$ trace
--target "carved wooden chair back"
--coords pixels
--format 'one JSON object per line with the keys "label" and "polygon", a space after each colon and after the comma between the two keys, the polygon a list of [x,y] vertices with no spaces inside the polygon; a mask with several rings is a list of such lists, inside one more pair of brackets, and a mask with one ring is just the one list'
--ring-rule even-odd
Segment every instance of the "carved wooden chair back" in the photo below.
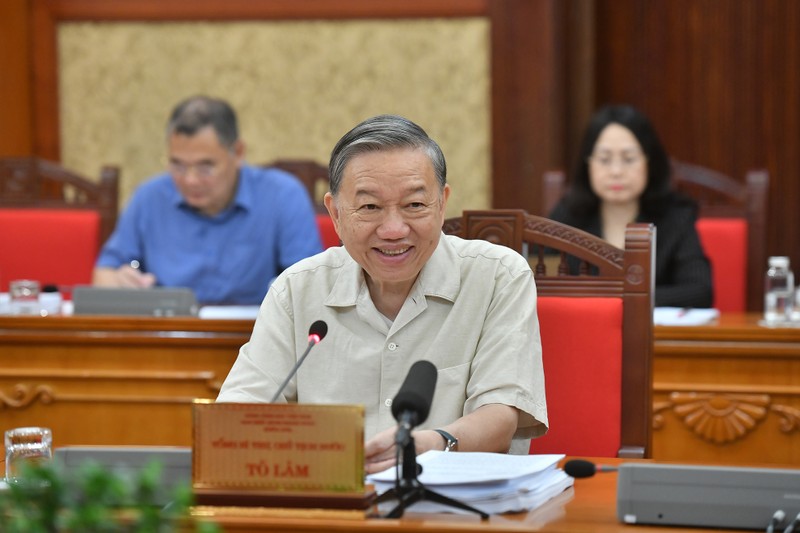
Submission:
{"label": "carved wooden chair back", "polygon": [[[597,456],[648,457],[651,452],[653,312],[655,229],[651,224],[630,224],[626,231],[625,249],[615,248],[601,239],[575,228],[519,210],[464,211],[461,217],[447,219],[442,227],[445,233],[469,239],[482,239],[512,248],[528,258],[536,280],[539,323],[541,332],[550,428],[549,434],[532,442],[531,452]],[[567,263],[569,255],[582,261],[581,275],[570,275]]]}
{"label": "carved wooden chair back", "polygon": [[0,158],[0,208],[83,209],[98,211],[100,218],[100,238],[103,243],[113,231],[118,214],[118,196],[120,172],[117,166],[102,166],[98,180],[93,180],[65,168],[57,163],[34,157],[18,157],[16,158]]}

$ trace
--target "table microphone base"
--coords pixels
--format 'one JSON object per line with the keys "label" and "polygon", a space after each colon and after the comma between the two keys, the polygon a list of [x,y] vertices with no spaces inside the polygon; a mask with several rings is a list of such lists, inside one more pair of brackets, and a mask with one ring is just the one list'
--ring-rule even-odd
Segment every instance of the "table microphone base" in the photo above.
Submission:
{"label": "table microphone base", "polygon": [[397,482],[394,488],[379,495],[375,501],[375,505],[392,500],[398,500],[398,505],[387,514],[384,518],[400,518],[408,507],[419,501],[429,501],[475,513],[481,516],[482,521],[488,519],[489,515],[475,508],[426,488],[417,478],[419,467],[416,461],[416,451],[413,437],[410,437],[403,449],[402,477]]}
{"label": "table microphone base", "polygon": [[380,495],[375,502],[377,504],[388,500],[395,499],[399,501],[398,505],[388,513],[386,514],[385,518],[401,518],[405,509],[417,502],[425,500],[479,514],[483,520],[489,519],[489,515],[473,507],[435,492],[418,483],[417,487],[405,489],[400,489],[394,488]]}

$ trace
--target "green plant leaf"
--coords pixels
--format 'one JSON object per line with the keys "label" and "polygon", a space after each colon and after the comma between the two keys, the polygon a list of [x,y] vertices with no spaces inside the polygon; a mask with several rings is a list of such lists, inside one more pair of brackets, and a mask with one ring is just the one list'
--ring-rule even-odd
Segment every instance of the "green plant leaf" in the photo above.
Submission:
{"label": "green plant leaf", "polygon": [[[67,476],[55,462],[24,465],[19,479],[8,484],[8,490],[0,490],[0,533],[54,533],[65,531],[76,533],[168,533],[186,530],[186,524],[193,521],[189,512],[192,504],[192,491],[188,485],[179,485],[171,495],[172,503],[164,509],[156,504],[161,486],[161,464],[154,462],[147,465],[133,477],[118,474],[92,462],[82,464],[74,476]],[[196,521],[195,526],[198,533],[216,533],[220,531],[218,525],[205,521]]]}

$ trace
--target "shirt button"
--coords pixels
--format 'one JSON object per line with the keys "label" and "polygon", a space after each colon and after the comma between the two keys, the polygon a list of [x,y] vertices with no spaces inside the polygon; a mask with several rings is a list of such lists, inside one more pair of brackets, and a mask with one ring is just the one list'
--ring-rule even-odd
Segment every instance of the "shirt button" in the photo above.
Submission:
{"label": "shirt button", "polygon": [[390,399],[386,399],[385,402],[384,401],[386,407],[391,407],[392,403],[392,399],[388,398]]}
{"label": "shirt button", "polygon": [[391,351],[395,351],[397,348],[397,344],[393,342],[390,342],[387,347]]}

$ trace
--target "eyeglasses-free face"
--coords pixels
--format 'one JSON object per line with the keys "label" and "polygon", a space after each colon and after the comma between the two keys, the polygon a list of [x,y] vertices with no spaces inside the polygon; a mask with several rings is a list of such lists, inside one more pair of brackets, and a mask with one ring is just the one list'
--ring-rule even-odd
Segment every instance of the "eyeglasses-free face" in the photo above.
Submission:
{"label": "eyeglasses-free face", "polygon": [[325,204],[347,251],[365,271],[370,294],[381,312],[385,312],[379,303],[389,294],[408,293],[422,268],[434,252],[438,244],[450,185],[440,186],[429,157],[423,150],[399,148],[362,153],[353,157],[346,165],[339,191],[335,198],[328,192],[325,197]]}
{"label": "eyeglasses-free face", "polygon": [[242,142],[238,140],[232,148],[221,145],[214,129],[209,125],[191,136],[180,134],[172,134],[168,140],[168,161],[167,168],[185,201],[191,206],[206,215],[213,216],[225,209],[231,201],[235,193],[244,148]]}

